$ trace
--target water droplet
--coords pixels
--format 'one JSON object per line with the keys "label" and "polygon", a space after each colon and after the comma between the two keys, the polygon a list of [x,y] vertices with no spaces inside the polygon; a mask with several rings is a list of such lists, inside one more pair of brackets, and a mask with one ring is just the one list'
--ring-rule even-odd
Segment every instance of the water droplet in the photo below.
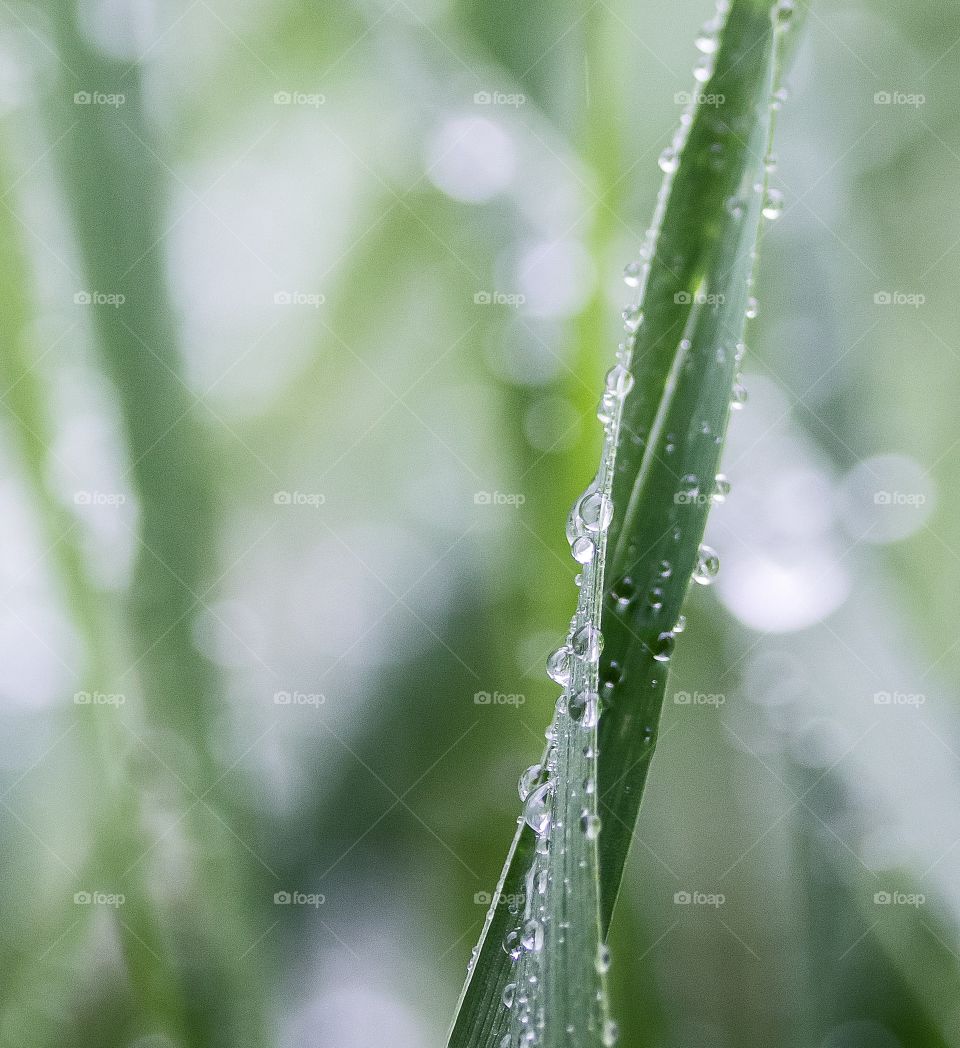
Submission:
{"label": "water droplet", "polygon": [[630,334],[635,334],[641,325],[643,320],[643,312],[636,306],[628,306],[622,310],[621,315],[625,330]]}
{"label": "water droplet", "polygon": [[731,489],[731,485],[729,480],[724,473],[718,473],[715,478],[715,485],[713,493],[713,498],[714,502],[720,503],[724,502]]}
{"label": "water droplet", "polygon": [[617,581],[611,588],[610,595],[611,601],[614,605],[622,610],[626,608],[633,599],[636,593],[636,585],[631,576],[624,576]]}
{"label": "water droplet", "polygon": [[592,539],[586,536],[582,536],[576,539],[572,547],[572,554],[577,563],[586,564],[592,561],[596,552],[596,547]]}
{"label": "water droplet", "polygon": [[596,971],[600,974],[604,974],[610,969],[611,956],[609,948],[605,943],[598,943],[595,965]]}
{"label": "water droplet", "polygon": [[537,763],[530,766],[521,774],[518,784],[518,790],[521,801],[525,801],[534,788],[541,775],[543,770],[541,765]]}
{"label": "water droplet", "polygon": [[516,995],[516,983],[508,983],[504,988],[502,994],[502,1002],[505,1008],[509,1009],[512,1008]]}
{"label": "water droplet", "polygon": [[660,634],[657,640],[654,650],[654,659],[659,662],[669,662],[675,646],[675,638],[673,633],[668,631]]}
{"label": "water droplet", "polygon": [[526,799],[524,810],[524,818],[528,825],[539,835],[544,834],[549,827],[551,818],[549,804],[553,786],[551,782],[547,781],[532,791]]}
{"label": "water droplet", "polygon": [[779,0],[775,11],[777,22],[781,27],[785,27],[791,20],[795,12],[795,5],[794,0]]}
{"label": "water droplet", "polygon": [[521,946],[521,938],[520,933],[517,929],[513,929],[506,934],[502,943],[502,948],[511,958],[515,960],[519,957]]}
{"label": "water droplet", "polygon": [[604,687],[611,690],[617,686],[621,681],[623,677],[623,671],[619,661],[612,660],[602,668],[601,674]]}
{"label": "water droplet", "polygon": [[609,496],[601,492],[591,491],[578,504],[578,514],[583,527],[589,532],[598,533],[606,530],[612,520],[613,512],[613,506]]}
{"label": "water droplet", "polygon": [[742,217],[745,211],[746,206],[746,202],[742,197],[736,196],[730,196],[725,202],[725,208],[730,215],[736,218]]}
{"label": "water droplet", "polygon": [[687,624],[686,615],[681,614],[678,619],[676,624],[673,629],[674,634],[681,634],[685,629]]}
{"label": "water droplet", "polygon": [[695,47],[704,54],[714,54],[718,48],[718,38],[712,33],[708,31],[704,31],[695,39]]}
{"label": "water droplet", "polygon": [[544,932],[542,924],[535,919],[530,919],[524,924],[521,940],[521,944],[527,951],[537,952],[542,949]]}
{"label": "water droplet", "polygon": [[733,386],[731,403],[730,406],[732,410],[741,410],[743,406],[748,400],[748,392],[741,382],[737,381]]}
{"label": "water droplet", "polygon": [[599,401],[596,413],[599,421],[605,425],[609,424],[614,420],[619,403],[619,399],[613,394],[605,392]]}
{"label": "water droplet", "polygon": [[614,1048],[619,1038],[619,1029],[617,1025],[614,1021],[607,1019],[604,1024],[601,1041],[604,1048]]}
{"label": "water droplet", "polygon": [[621,364],[616,364],[608,371],[605,380],[606,390],[618,398],[624,397],[634,386],[634,377],[630,371]]}
{"label": "water droplet", "polygon": [[601,828],[601,821],[600,817],[585,810],[581,813],[580,822],[580,826],[582,831],[588,840],[596,840],[599,835]]}
{"label": "water droplet", "polygon": [[547,659],[546,666],[547,675],[558,684],[565,687],[570,681],[570,661],[571,649],[569,645],[564,644],[551,652]]}
{"label": "water droplet", "polygon": [[769,220],[775,220],[781,216],[783,209],[783,195],[779,190],[770,188],[767,192],[762,211],[763,216]]}
{"label": "water droplet", "polygon": [[673,147],[668,147],[659,155],[658,164],[661,170],[665,173],[672,173],[676,171],[679,164],[679,160],[677,152]]}
{"label": "water droplet", "polygon": [[706,56],[693,67],[693,75],[695,80],[699,83],[705,83],[711,75],[713,70],[713,63],[710,57]]}
{"label": "water droplet", "polygon": [[572,719],[583,727],[588,729],[595,727],[599,719],[599,697],[597,693],[585,690],[569,697],[569,712]]}
{"label": "water droplet", "polygon": [[648,605],[651,611],[657,612],[661,610],[663,606],[663,588],[656,586],[651,588],[648,594]]}
{"label": "water droplet", "polygon": [[625,266],[623,272],[623,278],[625,283],[631,287],[638,287],[641,281],[643,270],[643,263],[640,261],[632,261]]}
{"label": "water droplet", "polygon": [[692,576],[694,581],[701,585],[710,585],[718,573],[720,566],[719,556],[713,548],[704,544],[699,547],[697,563]]}
{"label": "water droplet", "polygon": [[752,296],[748,298],[744,316],[748,319],[755,319],[758,314],[758,304],[757,299]]}
{"label": "water droplet", "polygon": [[586,624],[575,632],[572,639],[572,646],[574,654],[579,658],[588,662],[593,662],[598,659],[602,646],[602,638],[599,630],[591,624]]}

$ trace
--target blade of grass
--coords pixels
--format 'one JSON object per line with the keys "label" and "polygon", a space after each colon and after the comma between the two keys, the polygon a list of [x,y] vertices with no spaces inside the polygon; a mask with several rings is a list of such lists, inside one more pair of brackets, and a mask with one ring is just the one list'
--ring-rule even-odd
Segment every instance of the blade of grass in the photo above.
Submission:
{"label": "blade of grass", "polygon": [[[548,737],[547,778],[529,797],[466,981],[449,1041],[450,1048],[504,1048],[521,1045],[613,1044],[616,1030],[606,1019],[603,940],[613,910],[654,744],[680,608],[694,570],[706,581],[714,564],[700,546],[735,384],[762,210],[772,216],[776,205],[764,199],[774,91],[793,4],[735,0],[719,33],[702,37],[704,85],[661,164],[666,176],[645,253],[650,262],[631,268],[632,281],[640,285],[640,304],[625,314],[629,337],[621,348],[621,361],[635,368],[636,388],[626,399],[606,394],[600,412],[609,429],[593,497],[611,495],[619,510],[609,534],[609,558],[604,527],[587,566],[572,630],[599,629],[601,603],[606,604],[605,649],[601,663],[572,657],[572,671]],[[599,687],[604,709],[597,730],[589,716],[587,738],[569,711]],[[600,816],[607,822],[600,834],[596,794],[585,786],[597,772]],[[524,899],[522,918],[500,904],[512,898]],[[612,389],[628,395],[631,382],[616,377]],[[613,584],[604,589],[604,562]],[[574,528],[570,541],[585,538]]]}

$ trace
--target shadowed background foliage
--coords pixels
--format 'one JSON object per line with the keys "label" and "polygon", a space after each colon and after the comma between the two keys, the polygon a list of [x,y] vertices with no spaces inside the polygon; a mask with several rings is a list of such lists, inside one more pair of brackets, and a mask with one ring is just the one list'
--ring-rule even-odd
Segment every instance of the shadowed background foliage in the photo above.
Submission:
{"label": "shadowed background foliage", "polygon": [[[542,661],[564,632],[575,598],[562,521],[595,466],[600,434],[593,410],[618,337],[622,265],[636,256],[661,177],[656,162],[688,100],[704,3],[661,5],[372,0],[356,4],[0,2],[0,393],[0,657],[0,835],[0,1045],[420,1047],[441,1042],[514,825],[517,773],[538,756],[556,695]],[[960,219],[952,198],[960,161],[956,102],[960,15],[941,6],[861,3],[812,7],[777,127],[783,217],[766,230],[744,374],[750,400],[734,418],[723,465],[733,487],[707,528],[724,565],[715,586],[691,594],[668,685],[661,739],[613,928],[612,1002],[626,1048],[783,1044],[827,1048],[919,1048],[960,1045],[960,750],[954,598],[960,578],[956,507]]]}

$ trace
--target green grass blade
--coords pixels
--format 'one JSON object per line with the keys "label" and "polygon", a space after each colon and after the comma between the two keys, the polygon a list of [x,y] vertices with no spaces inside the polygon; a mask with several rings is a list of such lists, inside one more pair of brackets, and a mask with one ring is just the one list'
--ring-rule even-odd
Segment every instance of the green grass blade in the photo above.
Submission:
{"label": "green grass blade", "polygon": [[[666,177],[645,252],[650,263],[634,266],[641,304],[627,312],[628,340],[621,346],[620,361],[633,369],[634,392],[620,370],[613,371],[599,412],[607,428],[600,471],[588,494],[600,497],[602,516],[609,493],[618,511],[610,528],[594,532],[594,556],[584,566],[582,588],[568,643],[579,630],[604,626],[605,649],[601,659],[569,657],[570,675],[550,731],[546,777],[529,799],[521,821],[468,976],[448,1048],[511,1048],[528,1043],[544,1046],[613,1044],[615,1029],[606,1017],[604,938],[619,886],[653,749],[677,620],[697,560],[736,380],[761,212],[775,210],[764,194],[775,85],[792,4],[735,0],[717,37],[705,37],[701,98],[685,117],[672,150],[661,159]],[[572,716],[598,690],[604,711],[599,720]],[[567,531],[571,541],[586,538],[582,527]]]}
{"label": "green grass blade", "polygon": [[766,195],[766,161],[772,129],[775,90],[786,26],[776,3],[734,2],[720,37],[713,74],[705,84],[685,142],[661,162],[668,168],[677,165],[659,230],[651,235],[652,252],[642,291],[642,320],[634,338],[633,358],[636,386],[625,406],[614,488],[615,517],[610,536],[609,590],[604,619],[605,644],[600,673],[605,712],[600,727],[600,810],[609,828],[600,838],[604,927],[609,924],[656,739],[671,652],[682,605],[692,575],[708,584],[713,566],[711,553],[700,546],[710,505],[717,491],[717,472],[731,403],[739,404],[738,377],[756,246],[763,212],[775,214],[777,203]]}

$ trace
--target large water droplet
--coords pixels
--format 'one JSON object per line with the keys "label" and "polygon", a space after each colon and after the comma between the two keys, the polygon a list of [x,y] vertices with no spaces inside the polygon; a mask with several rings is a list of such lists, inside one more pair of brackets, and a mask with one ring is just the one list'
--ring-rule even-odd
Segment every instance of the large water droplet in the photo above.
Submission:
{"label": "large water droplet", "polygon": [[667,662],[671,658],[675,645],[675,638],[673,632],[667,631],[659,635],[654,650],[654,660],[661,662]]}
{"label": "large water droplet", "polygon": [[623,278],[625,283],[631,287],[638,287],[641,281],[643,270],[643,263],[640,261],[632,261],[625,266],[623,272]]}
{"label": "large water droplet", "polygon": [[745,315],[746,319],[755,319],[758,314],[758,303],[756,297],[750,297],[748,299],[745,311]]}
{"label": "large water droplet", "polygon": [[581,813],[580,822],[581,830],[588,840],[597,840],[601,829],[601,817],[586,810]]}
{"label": "large water droplet", "polygon": [[609,948],[605,943],[598,943],[595,965],[596,971],[600,974],[604,974],[610,969],[611,956]]}
{"label": "large water droplet", "polygon": [[732,397],[730,406],[732,410],[741,410],[748,398],[748,392],[742,383],[738,381],[735,384],[732,391]]}
{"label": "large water droplet", "polygon": [[518,791],[521,800],[525,801],[534,788],[542,773],[542,765],[537,763],[531,765],[521,774],[518,784]]}
{"label": "large water droplet", "polygon": [[613,1020],[605,1020],[601,1038],[601,1042],[604,1048],[614,1048],[619,1038],[619,1029],[617,1025]]}
{"label": "large water droplet", "polygon": [[592,539],[586,536],[582,536],[576,539],[571,548],[572,555],[577,562],[583,564],[590,563],[594,558],[596,551],[596,547]]}
{"label": "large water droplet", "polygon": [[673,147],[667,147],[660,155],[658,159],[658,164],[661,170],[665,173],[672,173],[676,171],[679,164],[679,160],[677,152]]}
{"label": "large water droplet", "polygon": [[598,533],[606,530],[612,520],[613,508],[612,502],[608,496],[602,492],[592,491],[581,500],[578,508],[580,520],[585,529],[593,533]]}
{"label": "large water droplet", "polygon": [[771,188],[767,192],[762,211],[763,216],[769,220],[775,220],[781,216],[783,209],[783,194],[779,190]]}
{"label": "large water droplet", "polygon": [[585,690],[569,697],[569,711],[571,718],[585,728],[594,728],[599,721],[599,697],[597,693]]}
{"label": "large water droplet", "polygon": [[528,951],[537,952],[542,949],[544,933],[542,924],[535,919],[530,919],[524,924],[521,940],[522,947]]}
{"label": "large water droplet", "polygon": [[598,659],[602,646],[602,638],[599,630],[591,624],[586,624],[575,632],[572,639],[572,646],[574,654],[579,658],[592,663]]}
{"label": "large water droplet", "polygon": [[549,827],[551,818],[549,804],[553,787],[551,782],[547,781],[532,791],[526,799],[524,810],[524,818],[528,825],[539,835],[544,834]]}
{"label": "large water droplet", "polygon": [[516,995],[516,990],[517,988],[515,983],[508,983],[504,988],[502,994],[502,1002],[505,1008],[509,1009],[512,1008]]}
{"label": "large water droplet", "polygon": [[713,548],[704,544],[699,547],[697,562],[692,576],[694,581],[701,585],[710,585],[718,573],[720,566],[719,556]]}
{"label": "large water droplet", "polygon": [[724,473],[718,473],[715,478],[715,484],[713,494],[713,500],[718,503],[724,502],[731,489],[731,485],[729,480]]}
{"label": "large water droplet", "polygon": [[616,364],[607,373],[605,381],[606,391],[621,399],[631,390],[634,384],[634,377],[629,370],[621,364]]}
{"label": "large water droplet", "polygon": [[547,659],[546,668],[548,676],[563,687],[570,681],[570,661],[571,649],[569,645],[564,644],[551,652]]}

